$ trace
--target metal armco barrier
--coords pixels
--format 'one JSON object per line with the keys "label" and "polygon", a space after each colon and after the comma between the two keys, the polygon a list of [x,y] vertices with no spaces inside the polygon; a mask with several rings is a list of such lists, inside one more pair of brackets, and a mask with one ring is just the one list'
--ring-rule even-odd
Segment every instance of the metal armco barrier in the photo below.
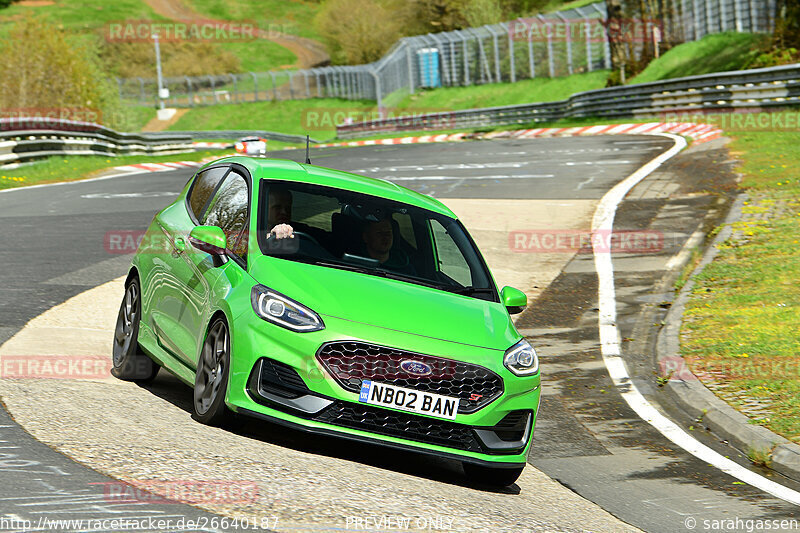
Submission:
{"label": "metal armco barrier", "polygon": [[175,133],[155,136],[147,134],[120,133],[97,124],[59,119],[30,117],[26,118],[0,119],[0,164],[17,163],[53,156],[76,155],[101,155],[108,156],[133,155],[165,155],[195,151],[190,136]]}
{"label": "metal armco barrier", "polygon": [[[195,131],[150,132],[141,134],[153,140],[176,135],[183,136],[187,136],[193,139],[215,139],[235,141],[245,137],[255,136],[274,141],[290,143],[303,143],[307,140],[305,135],[294,135],[268,131],[254,130],[199,130]],[[310,142],[315,144],[321,142],[311,138]]]}
{"label": "metal armco barrier", "polygon": [[368,134],[401,131],[459,129],[465,128],[550,122],[568,118],[595,117],[603,118],[645,117],[670,113],[694,113],[782,107],[800,104],[800,63],[786,66],[711,74],[642,84],[608,88],[578,93],[563,101],[463,110],[363,122],[337,126],[338,138],[348,138]]}

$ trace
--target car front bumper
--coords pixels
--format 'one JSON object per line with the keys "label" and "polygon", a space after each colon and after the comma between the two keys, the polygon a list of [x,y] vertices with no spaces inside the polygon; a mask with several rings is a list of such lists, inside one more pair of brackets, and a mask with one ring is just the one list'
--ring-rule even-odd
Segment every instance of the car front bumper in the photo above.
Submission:
{"label": "car front bumper", "polygon": [[[540,398],[540,375],[521,378],[511,373],[502,364],[504,352],[433,339],[326,316],[324,331],[298,334],[245,314],[232,327],[232,354],[230,380],[226,402],[234,411],[312,433],[332,435],[497,467],[514,467],[525,463],[532,439]],[[502,393],[489,403],[472,412],[458,412],[454,421],[446,420],[360,403],[358,393],[344,388],[315,356],[321,346],[334,341],[355,341],[380,346],[390,346],[405,352],[449,359],[487,369],[502,379]],[[381,381],[381,376],[374,376],[374,381]]]}

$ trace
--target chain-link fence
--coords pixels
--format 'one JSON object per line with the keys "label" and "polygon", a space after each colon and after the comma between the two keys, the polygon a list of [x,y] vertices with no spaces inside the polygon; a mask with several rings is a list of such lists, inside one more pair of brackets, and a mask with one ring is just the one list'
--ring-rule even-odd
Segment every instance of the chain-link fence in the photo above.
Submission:
{"label": "chain-link fence", "polygon": [[[414,92],[421,88],[507,82],[539,77],[556,77],[612,67],[606,25],[606,2],[600,1],[584,7],[476,28],[410,37],[401,39],[378,61],[365,65],[324,67],[305,70],[288,70],[192,77],[166,78],[163,83],[170,93],[163,103],[171,107],[190,107],[245,102],[333,97],[348,99],[377,100],[379,107],[386,96],[397,91]],[[775,0],[674,0],[672,9],[665,21],[628,21],[626,29],[632,39],[658,39],[680,42],[699,39],[708,34],[726,31],[752,32],[769,31],[774,27]],[[127,105],[158,105],[156,79],[118,79],[120,97]]]}

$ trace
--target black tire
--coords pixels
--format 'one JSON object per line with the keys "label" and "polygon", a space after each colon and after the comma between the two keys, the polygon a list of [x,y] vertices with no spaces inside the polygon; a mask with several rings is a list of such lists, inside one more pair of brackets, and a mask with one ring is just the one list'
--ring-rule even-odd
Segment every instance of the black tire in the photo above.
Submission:
{"label": "black tire", "polygon": [[229,423],[232,417],[225,403],[230,365],[230,335],[227,323],[223,318],[215,318],[209,327],[207,335],[199,358],[194,389],[193,410],[193,417],[202,423],[214,426],[221,426]]}
{"label": "black tire", "polygon": [[153,360],[142,351],[138,343],[138,335],[141,316],[141,290],[138,277],[134,276],[128,281],[120,309],[116,326],[112,351],[112,375],[122,380],[144,383],[152,381],[158,373],[159,367]]}
{"label": "black tire", "polygon": [[515,483],[524,469],[524,465],[513,468],[499,468],[487,467],[467,462],[463,462],[463,467],[467,478],[474,484],[495,487],[497,488],[506,487]]}

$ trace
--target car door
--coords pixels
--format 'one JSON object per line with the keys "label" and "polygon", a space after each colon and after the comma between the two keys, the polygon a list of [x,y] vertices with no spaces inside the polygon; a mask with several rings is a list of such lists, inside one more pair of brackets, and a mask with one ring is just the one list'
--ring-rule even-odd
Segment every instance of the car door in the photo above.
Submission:
{"label": "car door", "polygon": [[247,238],[246,232],[249,213],[249,182],[247,172],[240,167],[233,167],[227,174],[199,220],[200,225],[211,225],[220,227],[226,235],[228,245],[226,257],[222,259],[189,246],[181,256],[185,262],[188,275],[180,279],[184,284],[182,291],[186,296],[186,303],[176,318],[178,333],[176,340],[192,367],[196,369],[196,364],[211,314],[217,307],[212,300],[212,290],[225,275],[223,271],[229,268],[243,268],[246,256]]}
{"label": "car door", "polygon": [[188,241],[188,235],[205,214],[230,170],[229,164],[203,170],[195,177],[187,193],[186,202],[177,202],[162,211],[156,218],[156,225],[162,234],[163,252],[153,257],[152,278],[148,284],[146,296],[152,303],[149,307],[153,310],[151,315],[152,325],[160,346],[186,365],[193,368],[194,362],[194,335],[183,326],[187,315],[203,314],[202,303],[209,291],[208,284],[198,269],[193,267],[199,258],[195,258],[200,252],[192,248]]}

